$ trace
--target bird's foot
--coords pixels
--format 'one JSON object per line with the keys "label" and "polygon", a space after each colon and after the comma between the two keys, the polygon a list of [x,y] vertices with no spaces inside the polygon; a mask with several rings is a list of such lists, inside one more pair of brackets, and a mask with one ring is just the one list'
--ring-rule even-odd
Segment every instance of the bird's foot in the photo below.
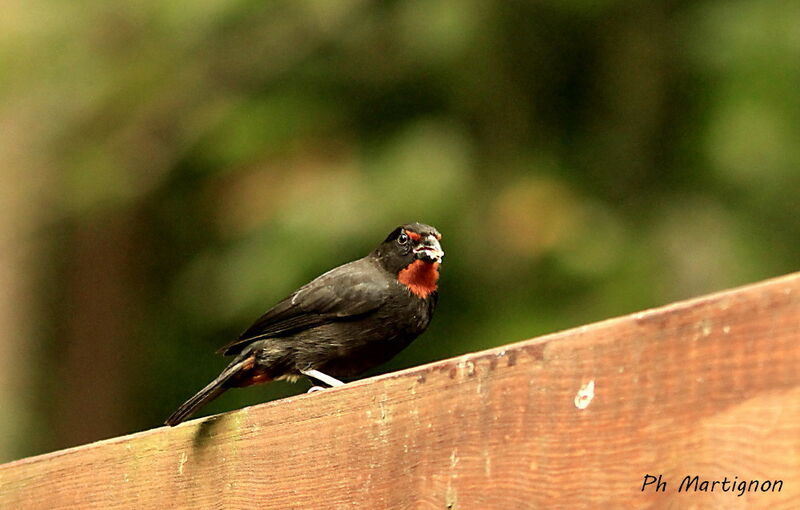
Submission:
{"label": "bird's foot", "polygon": [[307,393],[312,393],[325,390],[327,388],[320,386],[313,386],[307,390]]}
{"label": "bird's foot", "polygon": [[323,373],[317,370],[309,369],[307,370],[300,370],[301,373],[311,379],[312,379],[312,383],[315,382],[319,382],[331,387],[342,386],[345,383],[333,377]]}

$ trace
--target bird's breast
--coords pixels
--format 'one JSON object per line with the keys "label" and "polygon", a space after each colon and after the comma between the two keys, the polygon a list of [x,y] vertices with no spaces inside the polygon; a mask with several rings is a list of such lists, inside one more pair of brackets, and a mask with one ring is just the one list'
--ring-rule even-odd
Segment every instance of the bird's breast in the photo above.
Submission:
{"label": "bird's breast", "polygon": [[421,260],[416,260],[400,271],[397,278],[399,282],[403,285],[413,294],[421,299],[425,299],[437,290],[437,284],[439,276],[439,263],[435,262],[432,263]]}

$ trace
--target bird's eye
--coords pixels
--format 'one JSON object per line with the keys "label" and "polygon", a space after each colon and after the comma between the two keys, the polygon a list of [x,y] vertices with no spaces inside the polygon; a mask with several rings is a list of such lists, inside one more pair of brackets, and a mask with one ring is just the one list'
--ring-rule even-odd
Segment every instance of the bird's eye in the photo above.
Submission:
{"label": "bird's eye", "polygon": [[409,236],[404,232],[398,236],[397,241],[399,244],[404,245],[409,241]]}

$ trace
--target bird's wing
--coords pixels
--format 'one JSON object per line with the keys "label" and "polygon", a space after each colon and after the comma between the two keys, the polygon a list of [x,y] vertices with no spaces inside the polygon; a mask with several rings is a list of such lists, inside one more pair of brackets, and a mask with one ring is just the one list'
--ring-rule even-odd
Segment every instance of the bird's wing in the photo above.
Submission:
{"label": "bird's wing", "polygon": [[283,336],[324,324],[366,314],[380,307],[384,302],[389,282],[383,278],[375,278],[377,268],[369,261],[361,259],[331,270],[302,287],[270,309],[233,342],[219,350],[226,355],[235,354],[251,342],[264,338]]}

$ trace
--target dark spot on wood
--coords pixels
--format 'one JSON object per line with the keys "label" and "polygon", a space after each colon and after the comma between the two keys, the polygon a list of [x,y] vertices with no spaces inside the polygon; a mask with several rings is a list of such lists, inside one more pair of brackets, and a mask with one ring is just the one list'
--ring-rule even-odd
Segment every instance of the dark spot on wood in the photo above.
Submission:
{"label": "dark spot on wood", "polygon": [[526,353],[533,358],[539,361],[544,360],[544,352],[546,344],[544,343],[536,343],[536,344],[524,347]]}
{"label": "dark spot on wood", "polygon": [[516,364],[517,356],[517,351],[513,350],[512,350],[508,352],[507,359],[507,366],[510,367],[514,366]]}

